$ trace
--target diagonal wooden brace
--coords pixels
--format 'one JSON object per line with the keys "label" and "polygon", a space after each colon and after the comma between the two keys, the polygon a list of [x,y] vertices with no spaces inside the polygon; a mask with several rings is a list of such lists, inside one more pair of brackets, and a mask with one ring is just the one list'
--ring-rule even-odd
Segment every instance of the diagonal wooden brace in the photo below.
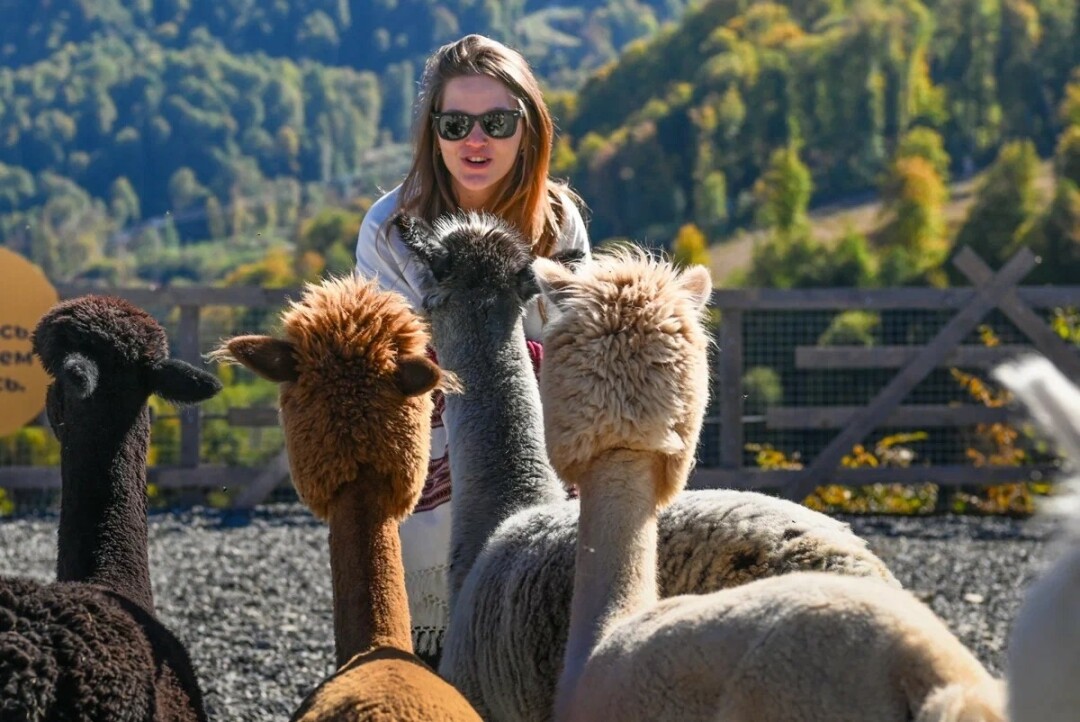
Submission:
{"label": "diagonal wooden brace", "polygon": [[[1031,340],[1036,349],[1056,365],[1063,373],[1074,381],[1080,380],[1080,359],[1075,350],[1062,339],[1045,323],[1043,319],[1021,300],[1014,289],[1009,289],[998,304],[998,308]],[[974,285],[982,285],[993,276],[992,269],[975,253],[966,246],[954,259],[954,264],[968,279]]]}
{"label": "diagonal wooden brace", "polygon": [[1012,257],[1000,271],[974,290],[971,297],[930,342],[925,345],[874,398],[869,404],[854,415],[840,433],[815,457],[813,461],[788,488],[785,495],[790,499],[800,501],[810,494],[837,465],[843,457],[873,429],[884,420],[897,404],[935,368],[978,324],[987,313],[999,304],[1001,300],[1014,286],[1039,263],[1029,248],[1024,248]]}

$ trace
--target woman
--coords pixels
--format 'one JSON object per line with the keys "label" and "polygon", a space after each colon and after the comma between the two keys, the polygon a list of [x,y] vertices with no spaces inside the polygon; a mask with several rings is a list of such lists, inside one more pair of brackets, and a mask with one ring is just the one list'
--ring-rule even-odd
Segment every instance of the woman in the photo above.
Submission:
{"label": "woman", "polygon": [[[426,63],[418,99],[412,166],[402,184],[376,201],[363,220],[357,242],[357,274],[377,278],[383,287],[403,294],[417,310],[421,305],[417,270],[390,219],[399,209],[431,221],[441,214],[458,210],[486,210],[515,225],[532,244],[535,255],[548,257],[569,252],[589,255],[588,239],[576,195],[548,177],[554,127],[537,82],[523,56],[498,42],[479,35],[469,35],[438,50]],[[435,664],[448,620],[447,589],[448,551],[450,547],[451,487],[446,433],[441,420],[441,398],[436,398],[429,476],[416,510],[401,526],[402,547],[416,652]],[[524,327],[536,370],[541,358],[542,310],[535,300],[527,309]]]}

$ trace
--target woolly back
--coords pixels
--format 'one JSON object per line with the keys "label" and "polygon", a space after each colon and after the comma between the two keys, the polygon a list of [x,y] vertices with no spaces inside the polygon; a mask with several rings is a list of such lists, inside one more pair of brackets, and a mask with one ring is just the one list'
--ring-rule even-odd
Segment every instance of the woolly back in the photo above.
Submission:
{"label": "woolly back", "polygon": [[402,358],[425,355],[428,339],[426,328],[400,295],[379,289],[375,282],[348,277],[307,285],[300,300],[290,304],[281,316],[285,338],[291,343],[298,376],[295,381],[281,384],[280,395],[281,422],[285,431],[293,481],[301,497],[317,516],[326,518],[332,498],[343,483],[363,483],[369,469],[380,482],[390,482],[369,492],[380,511],[397,518],[406,517],[419,498],[429,462],[431,394],[407,395],[401,392],[397,376]]}
{"label": "woolly back", "polygon": [[701,267],[682,271],[639,250],[624,249],[600,254],[574,271],[541,258],[533,264],[542,293],[554,310],[544,333],[545,359],[540,378],[547,446],[553,465],[567,484],[589,484],[585,472],[591,461],[612,450],[625,449],[655,453],[662,472],[657,491],[657,503],[664,504],[683,487],[691,469],[708,398],[708,335],[702,321],[712,286],[707,270]]}

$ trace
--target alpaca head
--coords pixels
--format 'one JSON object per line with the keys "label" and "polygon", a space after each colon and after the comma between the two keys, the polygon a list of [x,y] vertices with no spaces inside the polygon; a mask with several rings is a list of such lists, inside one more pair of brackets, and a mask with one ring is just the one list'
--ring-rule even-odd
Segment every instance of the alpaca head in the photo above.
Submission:
{"label": "alpaca head", "polygon": [[504,333],[513,327],[513,321],[523,315],[525,303],[539,292],[531,266],[532,256],[529,244],[516,230],[492,215],[462,212],[441,217],[431,225],[417,218],[399,214],[394,220],[403,241],[421,267],[423,304],[424,310],[431,316],[433,331],[440,354],[459,344],[447,343],[446,335],[480,330]]}
{"label": "alpaca head", "polygon": [[307,285],[300,300],[290,304],[282,314],[283,339],[261,336],[240,336],[229,340],[211,356],[219,360],[236,360],[262,377],[280,384],[280,416],[285,433],[294,486],[315,515],[326,519],[335,493],[346,483],[379,484],[369,490],[375,511],[401,519],[411,512],[422,490],[430,454],[431,389],[446,383],[440,369],[425,356],[429,337],[423,324],[400,295],[380,290],[374,282],[348,277]]}
{"label": "alpaca head", "polygon": [[97,423],[106,427],[109,420],[129,423],[142,408],[152,393],[176,404],[196,403],[212,397],[221,389],[220,381],[214,376],[183,361],[169,358],[166,334],[154,317],[123,299],[106,296],[88,295],[58,303],[39,320],[32,337],[33,350],[54,380],[47,393],[48,418],[60,441],[74,428],[85,430],[101,427],[77,425],[78,416],[92,413]]}
{"label": "alpaca head", "polygon": [[545,356],[540,382],[544,405],[545,433],[550,459],[567,484],[588,484],[588,465],[615,450],[630,450],[654,455],[659,473],[657,502],[663,504],[682,488],[692,466],[708,397],[708,336],[702,323],[711,288],[709,272],[700,266],[680,272],[670,264],[652,259],[643,251],[623,250],[600,254],[574,272],[547,259],[536,259],[534,267],[543,296],[553,310],[544,334]]}

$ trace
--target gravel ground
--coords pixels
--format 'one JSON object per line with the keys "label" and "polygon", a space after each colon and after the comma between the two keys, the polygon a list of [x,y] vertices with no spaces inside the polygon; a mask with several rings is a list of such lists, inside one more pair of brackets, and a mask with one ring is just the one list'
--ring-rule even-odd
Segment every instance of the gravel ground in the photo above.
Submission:
{"label": "gravel ground", "polygon": [[[333,669],[331,600],[326,528],[297,503],[262,507],[247,518],[202,509],[150,516],[150,554],[158,614],[186,642],[196,664],[213,720],[242,722],[287,719],[306,693]],[[1001,673],[1006,638],[1024,586],[1052,551],[1052,526],[1045,521],[965,517],[900,518],[884,517],[846,518],[887,563],[904,585],[929,604],[994,673]],[[50,580],[54,574],[56,516],[0,521],[0,573]]]}

